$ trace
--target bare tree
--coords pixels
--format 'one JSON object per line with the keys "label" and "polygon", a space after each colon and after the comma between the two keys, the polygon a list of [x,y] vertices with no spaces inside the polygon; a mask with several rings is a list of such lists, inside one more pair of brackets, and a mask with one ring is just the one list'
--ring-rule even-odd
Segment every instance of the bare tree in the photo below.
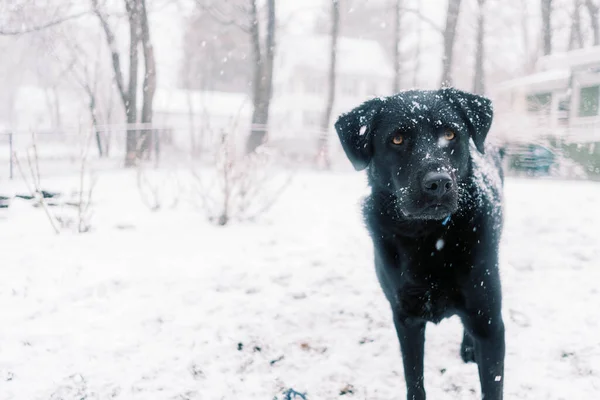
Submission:
{"label": "bare tree", "polygon": [[[146,0],[140,0],[140,12],[141,40],[143,49],[145,70],[143,86],[143,100],[141,120],[142,124],[151,124],[153,113],[153,100],[156,89],[156,65],[153,46],[150,37],[150,33],[146,3]],[[145,129],[142,138],[141,150],[148,155],[151,135],[155,145],[158,146],[159,142],[159,138],[155,137],[153,132],[150,136]]]}
{"label": "bare tree", "polygon": [[[524,50],[527,59],[531,53],[531,43],[530,39],[529,30],[527,4],[527,0],[520,0],[521,2],[520,6],[521,11],[520,15],[521,31]],[[525,65],[525,72],[530,72],[529,64],[526,60]]]}
{"label": "bare tree", "polygon": [[[249,0],[224,0],[219,3],[211,0],[197,0],[196,8],[188,21],[184,43],[184,56],[186,61],[182,66],[183,85],[188,89],[214,91],[251,93],[251,88],[248,84],[252,78],[252,65],[250,42],[247,37],[249,33],[247,4]],[[224,15],[228,16],[230,20],[224,20]]]}
{"label": "bare tree", "polygon": [[253,110],[251,131],[246,144],[246,153],[252,153],[265,141],[268,132],[267,127],[268,123],[270,102],[272,95],[273,66],[275,51],[276,21],[275,0],[267,0],[266,4],[267,18],[266,34],[264,36],[264,42],[261,38],[261,24],[258,7],[257,0],[248,0],[248,7],[240,6],[237,1],[197,0],[198,6],[213,17],[219,24],[235,26],[249,35],[250,51],[253,64],[252,91]]}
{"label": "bare tree", "polygon": [[41,31],[50,28],[54,27],[68,21],[74,20],[89,14],[91,12],[87,9],[86,11],[80,12],[70,15],[64,16],[45,22],[38,24],[31,25],[29,26],[23,23],[21,27],[17,29],[11,29],[0,27],[0,36],[18,36],[29,33]]}
{"label": "bare tree", "polygon": [[552,0],[541,0],[542,29],[543,41],[543,55],[548,55],[552,53]]}
{"label": "bare tree", "polygon": [[394,65],[394,74],[393,89],[393,93],[397,93],[400,89],[401,74],[400,57],[400,49],[399,49],[401,37],[401,20],[402,0],[396,0],[395,3],[394,18],[395,16],[394,33],[393,53]]}
{"label": "bare tree", "polygon": [[586,0],[586,6],[589,14],[590,20],[591,25],[593,33],[593,45],[596,46],[600,45],[600,36],[599,15],[600,7],[596,1],[592,0]]}
{"label": "bare tree", "polygon": [[95,131],[96,144],[99,157],[103,157],[106,153],[104,149],[105,144],[104,143],[102,132],[95,128],[99,126],[97,105],[98,103],[98,95],[97,91],[98,83],[99,59],[96,60],[94,72],[90,72],[85,58],[81,63],[81,56],[83,52],[81,48],[75,44],[72,49],[74,60],[74,67],[72,71],[72,77],[83,90],[88,98],[88,106],[92,123],[92,127]]}
{"label": "bare tree", "polygon": [[[129,80],[126,88],[121,65],[120,55],[117,49],[115,35],[108,22],[108,18],[104,11],[99,7],[97,0],[91,0],[94,11],[100,22],[106,37],[107,44],[111,52],[112,64],[114,72],[114,78],[124,107],[127,124],[131,125],[137,123],[137,101],[139,58],[139,44],[142,43],[143,49],[145,72],[142,112],[142,123],[152,123],[152,105],[156,84],[156,67],[153,48],[150,38],[150,31],[145,0],[124,0],[129,24]],[[138,135],[136,129],[127,129],[125,166],[135,166],[139,153],[143,146],[138,146]]]}
{"label": "bare tree", "polygon": [[258,13],[256,0],[250,0],[250,38],[252,49],[252,53],[254,64],[253,91],[253,105],[252,128],[246,144],[246,153],[252,153],[266,140],[269,114],[269,109],[272,92],[273,64],[275,49],[275,0],[267,0],[267,31],[264,46],[261,45],[259,17]]}
{"label": "bare tree", "polygon": [[443,32],[444,44],[444,55],[442,61],[442,76],[440,86],[452,86],[452,76],[453,54],[457,25],[460,9],[461,0],[449,0],[448,3],[445,28]]}
{"label": "bare tree", "polygon": [[[414,63],[413,70],[413,86],[416,87],[418,86],[419,78],[419,73],[421,65],[420,61],[421,61],[422,34],[423,27],[420,19],[417,22],[417,39],[415,47]],[[421,2],[418,2],[417,7],[417,15],[420,15]]]}
{"label": "bare tree", "polygon": [[[94,11],[100,22],[103,30],[105,34],[108,47],[111,53],[112,65],[114,72],[114,79],[124,107],[127,125],[137,123],[137,96],[138,56],[139,31],[138,26],[138,11],[136,0],[125,0],[125,4],[128,16],[130,36],[129,57],[129,81],[126,88],[121,65],[120,55],[118,51],[114,32],[108,22],[108,17],[100,8],[97,0],[91,0]],[[137,154],[137,136],[135,130],[127,130],[125,166],[131,166],[135,165]]]}
{"label": "bare tree", "polygon": [[[139,10],[137,0],[125,0],[125,5],[128,17],[130,35],[129,58],[129,80],[127,92],[121,91],[121,95],[126,115],[128,125],[137,123],[137,94],[138,80],[139,58],[139,43],[140,39],[139,24]],[[138,148],[137,130],[128,128],[126,136],[126,152],[125,165],[130,167],[136,165]],[[115,55],[117,50],[114,46],[114,38],[112,46],[109,44],[113,53],[113,67],[115,70],[115,77],[119,76],[116,71]],[[122,85],[117,84],[120,90]],[[108,24],[103,24],[103,26],[108,26]]]}
{"label": "bare tree", "polygon": [[328,81],[328,94],[326,106],[321,125],[321,131],[318,146],[318,150],[317,161],[322,160],[326,168],[330,169],[330,161],[328,151],[329,126],[334,103],[335,99],[336,83],[337,44],[338,41],[340,16],[339,7],[339,0],[331,0],[331,36],[330,59]]}
{"label": "bare tree", "polygon": [[570,32],[569,37],[568,50],[572,50],[578,48],[584,48],[584,42],[582,32],[581,19],[581,15],[580,11],[581,7],[581,0],[574,0],[573,5],[574,6],[573,11],[571,15],[571,21]]}
{"label": "bare tree", "polygon": [[478,0],[478,12],[477,33],[476,44],[475,65],[475,69],[473,85],[473,92],[477,94],[485,94],[485,74],[484,67],[485,45],[484,41],[485,33],[485,0]]}

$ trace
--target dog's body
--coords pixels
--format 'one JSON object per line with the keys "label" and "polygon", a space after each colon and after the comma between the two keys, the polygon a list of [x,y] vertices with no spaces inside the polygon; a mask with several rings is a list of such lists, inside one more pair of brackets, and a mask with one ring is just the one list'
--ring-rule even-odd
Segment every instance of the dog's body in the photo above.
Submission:
{"label": "dog's body", "polygon": [[[372,192],[364,201],[363,212],[374,246],[376,273],[382,288],[391,306],[401,347],[409,400],[425,400],[423,373],[424,335],[426,322],[438,322],[445,317],[457,315],[462,319],[465,329],[461,351],[463,361],[477,361],[484,400],[502,400],[504,352],[504,329],[501,313],[501,293],[498,266],[498,248],[502,223],[501,201],[502,177],[499,156],[493,149],[484,147],[484,141],[491,124],[492,112],[489,100],[453,89],[444,89],[437,91],[409,91],[387,98],[372,99],[339,118],[336,127],[345,151],[356,169],[368,168],[368,177]],[[468,143],[471,137],[477,149]]]}

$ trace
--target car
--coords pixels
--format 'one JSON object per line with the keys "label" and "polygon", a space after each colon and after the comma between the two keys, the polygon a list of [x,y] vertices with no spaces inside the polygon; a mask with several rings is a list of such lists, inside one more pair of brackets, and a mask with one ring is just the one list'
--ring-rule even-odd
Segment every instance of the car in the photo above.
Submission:
{"label": "car", "polygon": [[521,171],[533,175],[550,175],[551,171],[557,164],[558,155],[552,150],[542,145],[531,143],[515,146],[508,151],[509,168],[515,171]]}

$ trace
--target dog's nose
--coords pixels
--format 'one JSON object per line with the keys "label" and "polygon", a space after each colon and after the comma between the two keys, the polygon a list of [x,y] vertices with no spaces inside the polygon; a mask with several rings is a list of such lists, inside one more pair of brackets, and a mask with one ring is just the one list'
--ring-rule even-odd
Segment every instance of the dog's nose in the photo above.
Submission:
{"label": "dog's nose", "polygon": [[437,197],[441,197],[449,191],[453,187],[451,176],[446,172],[429,172],[424,176],[422,183],[422,188],[424,192]]}

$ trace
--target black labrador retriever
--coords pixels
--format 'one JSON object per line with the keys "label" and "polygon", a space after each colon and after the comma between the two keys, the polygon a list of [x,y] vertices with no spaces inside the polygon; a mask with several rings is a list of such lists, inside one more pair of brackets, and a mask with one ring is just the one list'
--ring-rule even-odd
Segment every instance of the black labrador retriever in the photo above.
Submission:
{"label": "black labrador retriever", "polygon": [[429,321],[436,323],[449,316],[458,315],[464,324],[464,333],[460,354],[465,362],[474,361],[478,366],[482,393],[484,400],[501,400],[503,395],[505,343],[501,306],[501,289],[498,266],[498,252],[502,226],[502,192],[503,178],[499,152],[484,144],[493,116],[492,105],[489,99],[452,88],[431,91],[406,91],[390,97],[375,98],[340,116],[335,126],[344,151],[356,170],[366,169],[371,192],[363,203],[363,214],[374,245],[376,273],[381,286],[391,306],[402,353],[408,400],[425,400],[423,369],[425,325]]}

